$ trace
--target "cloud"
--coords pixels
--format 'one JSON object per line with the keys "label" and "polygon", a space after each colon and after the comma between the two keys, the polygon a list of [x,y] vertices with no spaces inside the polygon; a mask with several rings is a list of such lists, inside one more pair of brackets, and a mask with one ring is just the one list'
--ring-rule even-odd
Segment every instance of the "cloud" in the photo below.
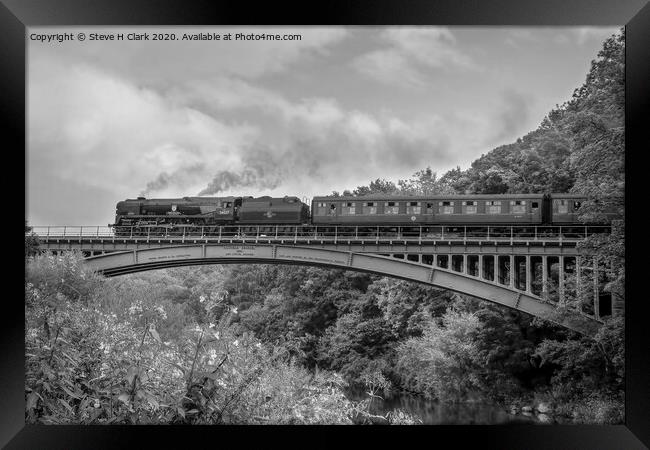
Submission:
{"label": "cloud", "polygon": [[40,177],[49,180],[55,192],[59,183],[74,183],[114,194],[115,201],[140,194],[156,197],[195,195],[257,195],[265,191],[312,195],[326,193],[342,184],[362,184],[373,174],[386,173],[387,167],[398,176],[408,175],[431,162],[451,163],[456,151],[448,136],[449,124],[435,114],[409,121],[392,115],[345,108],[333,98],[310,97],[290,100],[274,91],[258,87],[239,79],[222,77],[200,83],[191,83],[176,90],[161,93],[85,64],[66,65],[52,61],[34,63],[30,71],[29,112],[29,178]]}
{"label": "cloud", "polygon": [[358,56],[353,63],[353,67],[361,73],[384,83],[415,87],[423,87],[428,83],[431,70],[448,70],[449,68],[469,70],[479,69],[469,56],[459,49],[454,36],[449,29],[442,27],[394,27],[380,33],[379,38],[387,47]]}
{"label": "cloud", "polygon": [[510,141],[515,139],[522,134],[528,131],[532,102],[532,96],[510,89],[506,89],[501,92],[501,106],[495,120],[496,130],[489,142],[500,143],[504,141]]}
{"label": "cloud", "polygon": [[615,27],[570,27],[555,34],[554,41],[555,43],[564,45],[569,44],[574,42],[581,46],[590,41],[602,42],[612,35],[618,33],[619,28]]}
{"label": "cloud", "polygon": [[[37,62],[30,72],[30,88],[28,97],[29,143],[28,149],[30,173],[54,173],[61,179],[74,180],[96,188],[109,189],[126,194],[141,191],[146,184],[143,180],[152,180],[149,189],[172,185],[189,187],[197,182],[197,177],[191,178],[188,173],[199,174],[208,168],[206,161],[216,160],[220,164],[231,164],[237,160],[236,149],[254,138],[259,131],[249,124],[229,124],[189,107],[173,105],[163,96],[152,90],[143,88],[85,65],[75,65],[69,68],[49,61],[43,68]],[[164,171],[171,176],[161,176]]]}
{"label": "cloud", "polygon": [[[307,98],[291,101],[275,92],[253,86],[243,81],[230,78],[219,78],[179,89],[173,95],[174,101],[180,105],[191,105],[215,116],[231,116],[236,113],[258,123],[265,123],[269,132],[260,133],[261,138],[251,145],[241,145],[237,150],[239,162],[226,167],[221,167],[201,190],[200,196],[241,188],[272,189],[292,183],[301,183],[304,187],[300,190],[313,189],[314,184],[335,186],[343,180],[365,180],[368,173],[383,173],[388,166],[393,171],[402,171],[409,174],[433,160],[440,163],[449,163],[456,153],[447,133],[452,126],[440,117],[433,115],[407,121],[388,114],[375,114],[354,109],[346,109],[336,100],[329,98]],[[276,130],[281,130],[274,139],[269,138]]]}
{"label": "cloud", "polygon": [[518,48],[522,46],[522,45],[526,46],[532,43],[538,43],[542,41],[542,37],[538,30],[529,28],[517,28],[507,31],[504,42],[509,45]]}

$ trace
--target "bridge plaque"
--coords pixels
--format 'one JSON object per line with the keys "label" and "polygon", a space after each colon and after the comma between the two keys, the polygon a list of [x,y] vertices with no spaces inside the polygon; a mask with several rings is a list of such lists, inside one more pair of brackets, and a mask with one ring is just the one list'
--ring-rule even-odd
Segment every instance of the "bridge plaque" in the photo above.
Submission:
{"label": "bridge plaque", "polygon": [[310,262],[325,264],[347,265],[347,254],[334,255],[334,252],[328,251],[322,251],[314,249],[310,249],[295,247],[296,248],[286,247],[278,248],[277,255],[277,259],[284,259],[297,261]]}
{"label": "bridge plaque", "polygon": [[272,258],[272,247],[268,246],[242,245],[224,245],[220,246],[206,246],[205,254],[206,258]]}
{"label": "bridge plaque", "polygon": [[138,252],[138,263],[157,262],[171,260],[179,260],[201,258],[202,254],[201,249],[196,247],[179,247],[175,248],[163,248],[145,252]]}

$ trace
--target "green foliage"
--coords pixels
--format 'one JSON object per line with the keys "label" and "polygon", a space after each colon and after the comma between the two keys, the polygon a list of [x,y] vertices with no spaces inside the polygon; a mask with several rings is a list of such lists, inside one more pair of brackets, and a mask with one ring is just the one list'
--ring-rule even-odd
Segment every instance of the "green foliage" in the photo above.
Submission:
{"label": "green foliage", "polygon": [[479,351],[475,337],[482,325],[476,314],[457,311],[451,308],[442,316],[441,324],[435,320],[431,322],[422,337],[408,339],[398,346],[396,370],[400,377],[402,385],[410,390],[422,393],[427,397],[446,401],[458,401],[464,399],[468,394],[480,387],[480,382],[477,375],[481,370]]}
{"label": "green foliage", "polygon": [[37,236],[32,232],[32,227],[28,226],[26,220],[25,225],[25,257],[26,259],[40,253],[39,247],[40,243]]}
{"label": "green foliage", "polygon": [[183,322],[182,306],[164,296],[165,288],[154,289],[141,278],[103,279],[85,270],[79,254],[68,253],[59,256],[47,255],[37,256],[28,263],[26,274],[26,420],[31,423],[103,424],[116,423],[142,424],[153,423],[349,423],[353,406],[343,395],[344,382],[334,374],[323,372],[312,373],[296,364],[287,348],[263,343],[234,323],[239,310],[219,295],[199,296],[204,324]]}
{"label": "green foliage", "polygon": [[551,386],[556,392],[558,396],[564,399],[574,396],[591,394],[598,391],[616,393],[623,390],[624,372],[624,327],[622,318],[612,318],[607,320],[597,333],[593,339],[585,337],[579,340],[572,339],[563,341],[545,340],[536,348],[535,355],[541,359],[540,365],[551,365],[557,367],[551,380]]}

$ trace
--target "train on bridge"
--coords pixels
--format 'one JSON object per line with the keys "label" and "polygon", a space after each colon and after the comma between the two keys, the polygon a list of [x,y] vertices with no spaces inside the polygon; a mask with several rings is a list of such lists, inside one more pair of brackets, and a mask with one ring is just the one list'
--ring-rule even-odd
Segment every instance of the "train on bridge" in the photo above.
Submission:
{"label": "train on bridge", "polygon": [[149,199],[142,197],[117,202],[115,223],[108,225],[114,228],[116,235],[167,234],[172,230],[186,234],[213,232],[220,228],[237,226],[244,233],[253,226],[257,233],[264,232],[264,227],[275,228],[279,226],[306,226],[323,228],[352,226],[362,230],[380,226],[409,227],[482,225],[489,226],[585,225],[578,220],[579,209],[586,198],[575,194],[477,194],[471,195],[399,196],[390,195],[350,196],[317,196],[312,199],[311,207],[295,196],[275,197],[191,197],[160,199]]}

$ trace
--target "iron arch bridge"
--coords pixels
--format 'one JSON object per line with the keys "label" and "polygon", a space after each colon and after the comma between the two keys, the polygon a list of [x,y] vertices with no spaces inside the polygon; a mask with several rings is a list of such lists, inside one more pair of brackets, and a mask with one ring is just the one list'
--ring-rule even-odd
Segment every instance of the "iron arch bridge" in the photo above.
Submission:
{"label": "iron arch bridge", "polygon": [[[575,244],[588,235],[587,229],[571,238],[562,235],[539,237],[537,232],[515,238],[513,233],[501,239],[466,233],[444,236],[395,236],[371,239],[339,234],[333,237],[248,235],[218,236],[176,236],[118,237],[87,227],[91,232],[68,226],[63,232],[52,232],[50,227],[45,234],[34,226],[34,233],[39,239],[41,248],[53,251],[79,250],[85,253],[88,266],[106,276],[115,276],[142,271],[173,267],[212,264],[294,264],[319,266],[367,272],[426,284],[468,295],[519,310],[585,334],[592,334],[603,316],[611,314],[611,302],[601,301],[598,265],[595,261],[587,273]],[[577,294],[586,279],[593,290],[593,299],[586,312],[582,307],[570,314],[558,314],[559,307],[566,305],[567,299]],[[572,276],[579,281],[570,286],[568,280]]]}

